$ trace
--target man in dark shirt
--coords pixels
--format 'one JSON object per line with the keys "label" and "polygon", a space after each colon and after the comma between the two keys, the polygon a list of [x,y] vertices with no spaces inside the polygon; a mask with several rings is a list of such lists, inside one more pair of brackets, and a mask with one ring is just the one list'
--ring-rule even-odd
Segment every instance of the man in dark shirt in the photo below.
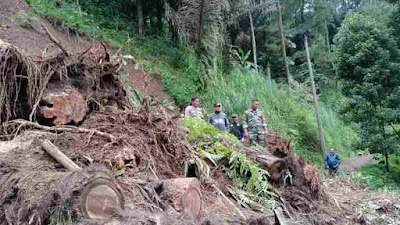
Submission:
{"label": "man in dark shirt", "polygon": [[208,122],[212,124],[215,128],[227,131],[229,127],[229,122],[227,117],[225,113],[222,112],[222,105],[218,102],[217,101],[214,105],[214,112],[208,116]]}
{"label": "man in dark shirt", "polygon": [[244,130],[243,126],[240,122],[240,119],[237,114],[233,114],[232,117],[232,122],[229,126],[229,132],[233,134],[242,142],[244,141]]}

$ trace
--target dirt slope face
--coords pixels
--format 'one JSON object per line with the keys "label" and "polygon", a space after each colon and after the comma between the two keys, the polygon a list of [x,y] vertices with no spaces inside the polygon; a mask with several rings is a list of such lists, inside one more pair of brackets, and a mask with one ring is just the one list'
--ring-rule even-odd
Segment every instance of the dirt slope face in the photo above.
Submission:
{"label": "dirt slope face", "polygon": [[29,7],[25,1],[21,0],[15,0],[11,1],[7,0],[0,0],[0,38],[4,41],[12,44],[24,50],[29,55],[52,55],[61,52],[61,51],[51,40],[46,34],[45,30],[43,29],[42,24],[48,27],[53,36],[70,52],[76,52],[82,50],[88,46],[89,42],[86,38],[73,36],[61,31],[54,29],[52,25],[49,22],[39,18],[38,16],[31,12]]}
{"label": "dirt slope face", "polygon": [[[88,38],[80,34],[72,33],[68,30],[63,30],[60,28],[55,27],[48,21],[42,19],[33,13],[27,3],[23,0],[0,0],[0,39],[16,46],[23,50],[29,55],[45,56],[54,55],[61,52],[61,49],[54,44],[48,36],[42,26],[42,24],[46,26],[54,37],[57,39],[66,50],[73,53],[82,51],[88,48],[91,42]],[[173,101],[170,95],[164,90],[164,86],[161,80],[161,75],[157,74],[149,74],[149,80],[148,88],[154,95],[159,97],[159,100],[166,100]],[[130,80],[133,84],[133,88],[138,91],[144,91],[143,71],[129,64],[127,66],[130,76]]]}

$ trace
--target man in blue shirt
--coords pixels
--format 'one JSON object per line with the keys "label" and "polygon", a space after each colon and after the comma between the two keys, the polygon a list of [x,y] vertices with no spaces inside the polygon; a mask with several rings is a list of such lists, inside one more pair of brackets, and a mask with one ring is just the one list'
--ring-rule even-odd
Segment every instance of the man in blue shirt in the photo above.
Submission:
{"label": "man in blue shirt", "polygon": [[338,171],[339,165],[341,161],[339,156],[335,149],[333,148],[331,148],[329,153],[326,154],[324,159],[325,165],[326,168],[329,169],[329,175],[332,176],[336,175],[337,171]]}
{"label": "man in blue shirt", "polygon": [[229,126],[229,122],[225,113],[222,112],[222,105],[218,102],[217,101],[214,105],[214,112],[208,116],[208,122],[212,124],[215,128],[223,130],[227,130]]}

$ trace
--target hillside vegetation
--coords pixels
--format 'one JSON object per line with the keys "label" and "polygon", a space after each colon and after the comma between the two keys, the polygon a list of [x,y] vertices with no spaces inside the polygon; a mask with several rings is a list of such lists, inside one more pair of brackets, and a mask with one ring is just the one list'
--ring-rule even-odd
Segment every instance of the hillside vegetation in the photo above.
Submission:
{"label": "hillside vegetation", "polygon": [[[294,151],[315,162],[321,162],[321,155],[319,151],[318,136],[310,90],[309,86],[300,86],[299,89],[289,92],[286,84],[278,84],[274,81],[268,81],[267,76],[262,73],[257,74],[252,70],[234,63],[229,70],[217,68],[210,73],[198,57],[192,52],[183,46],[175,44],[169,40],[166,34],[157,38],[147,37],[139,37],[133,28],[131,21],[114,13],[112,17],[108,16],[115,10],[112,4],[100,5],[96,8],[83,5],[79,7],[73,2],[64,2],[60,7],[56,7],[51,1],[31,0],[32,5],[36,13],[46,18],[57,21],[62,21],[64,27],[71,27],[81,31],[93,38],[106,41],[116,47],[123,46],[124,53],[133,55],[137,62],[151,72],[161,74],[167,90],[180,106],[186,106],[191,96],[197,96],[202,100],[207,112],[211,112],[213,102],[218,101],[222,103],[224,111],[229,115],[236,113],[241,113],[249,107],[251,99],[256,98],[261,100],[261,107],[265,112],[269,127],[281,135],[294,141]],[[328,147],[336,147],[342,155],[351,156],[359,141],[357,127],[345,123],[339,118],[338,107],[341,98],[340,94],[330,89],[329,94],[322,96],[321,113]],[[222,59],[215,57],[216,64],[223,64]],[[204,78],[206,73],[212,78],[208,80]]]}

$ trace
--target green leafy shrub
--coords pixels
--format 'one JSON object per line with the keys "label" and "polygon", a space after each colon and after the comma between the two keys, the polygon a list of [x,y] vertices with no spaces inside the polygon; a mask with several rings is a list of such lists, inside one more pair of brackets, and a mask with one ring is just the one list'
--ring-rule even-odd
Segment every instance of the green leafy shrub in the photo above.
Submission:
{"label": "green leafy shrub", "polygon": [[185,118],[183,122],[184,125],[189,127],[189,133],[188,140],[197,144],[197,150],[203,158],[205,157],[210,158],[217,162],[221,162],[223,158],[228,160],[224,164],[224,170],[227,176],[233,181],[236,188],[251,193],[253,200],[267,207],[271,207],[273,205],[270,200],[272,197],[276,197],[267,181],[269,174],[267,171],[259,167],[259,165],[255,162],[248,160],[243,152],[243,145],[239,142],[235,136],[224,131],[215,128],[210,124],[202,120]]}
{"label": "green leafy shrub", "polygon": [[379,162],[372,163],[358,169],[352,176],[359,182],[364,183],[371,187],[372,189],[381,190],[387,191],[387,190],[400,192],[400,155],[393,154],[389,156],[390,166],[390,172],[384,172],[384,164]]}

